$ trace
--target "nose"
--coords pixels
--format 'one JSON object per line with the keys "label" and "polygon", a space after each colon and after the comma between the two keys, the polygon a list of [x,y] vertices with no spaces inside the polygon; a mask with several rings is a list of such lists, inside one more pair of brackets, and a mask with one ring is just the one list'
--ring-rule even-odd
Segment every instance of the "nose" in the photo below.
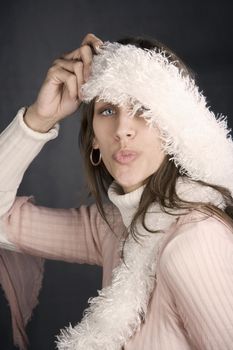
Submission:
{"label": "nose", "polygon": [[120,140],[125,140],[132,139],[135,137],[136,133],[136,131],[134,123],[134,117],[127,115],[129,114],[123,113],[116,118],[115,129],[115,139],[119,141]]}

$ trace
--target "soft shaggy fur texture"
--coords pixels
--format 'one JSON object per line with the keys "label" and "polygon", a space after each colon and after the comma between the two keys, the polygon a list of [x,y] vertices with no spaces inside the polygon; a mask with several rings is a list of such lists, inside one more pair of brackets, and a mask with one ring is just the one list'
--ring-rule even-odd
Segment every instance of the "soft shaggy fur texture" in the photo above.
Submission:
{"label": "soft shaggy fur texture", "polygon": [[233,144],[227,124],[226,118],[221,115],[217,118],[207,105],[205,98],[192,79],[186,76],[176,67],[175,63],[169,62],[164,53],[153,50],[144,50],[131,45],[123,45],[116,43],[106,42],[100,50],[99,54],[94,57],[90,79],[81,87],[85,102],[89,102],[96,97],[115,104],[131,106],[132,115],[143,106],[143,117],[152,125],[157,124],[160,130],[164,151],[169,154],[176,164],[181,166],[181,172],[196,180],[202,180],[212,184],[224,186],[230,190],[233,196]]}
{"label": "soft shaggy fur texture", "polygon": [[[143,235],[139,244],[129,235],[125,245],[124,250],[125,265],[123,261],[113,270],[112,280],[112,284],[98,292],[99,295],[89,300],[90,307],[85,311],[85,315],[80,323],[74,327],[71,326],[62,331],[58,338],[57,346],[59,350],[120,350],[127,341],[136,331],[139,327],[146,314],[149,300],[156,283],[156,271],[157,259],[160,247],[166,235],[163,233],[152,234],[145,230],[141,224],[137,225],[138,232]],[[176,185],[177,192],[180,197],[186,199],[212,203],[217,206],[223,208],[225,204],[221,195],[216,191],[210,187],[205,187],[187,179],[179,178]],[[128,226],[138,206],[144,186],[130,193],[119,195],[117,191],[117,185],[113,182],[109,189],[108,194],[110,199],[120,210],[124,224]],[[146,216],[146,223],[147,227],[156,230],[166,230],[177,218],[183,210],[172,211],[175,216],[162,212],[157,202],[150,207]],[[123,244],[120,244],[120,251]]]}

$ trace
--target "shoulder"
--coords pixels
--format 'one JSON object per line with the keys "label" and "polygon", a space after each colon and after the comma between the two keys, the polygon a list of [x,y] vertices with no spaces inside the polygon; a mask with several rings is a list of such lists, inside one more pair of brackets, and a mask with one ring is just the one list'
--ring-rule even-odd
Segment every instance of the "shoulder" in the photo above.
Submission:
{"label": "shoulder", "polygon": [[172,272],[173,270],[182,269],[185,265],[187,273],[191,273],[198,268],[209,265],[215,266],[215,264],[226,260],[227,255],[232,261],[233,253],[233,230],[222,221],[220,221],[216,216],[210,216],[194,211],[182,218],[163,249],[160,259],[160,268]]}

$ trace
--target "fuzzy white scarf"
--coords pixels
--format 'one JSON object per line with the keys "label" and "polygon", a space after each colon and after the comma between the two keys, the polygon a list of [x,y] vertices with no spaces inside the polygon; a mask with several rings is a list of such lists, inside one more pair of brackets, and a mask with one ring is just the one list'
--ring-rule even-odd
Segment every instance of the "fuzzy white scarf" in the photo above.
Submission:
{"label": "fuzzy white scarf", "polygon": [[[140,223],[136,226],[140,233],[144,235],[139,244],[129,236],[124,248],[124,256],[126,265],[122,262],[113,270],[112,277],[112,284],[98,292],[99,296],[89,299],[89,305],[81,322],[74,327],[70,326],[62,331],[58,337],[57,346],[58,350],[119,350],[139,328],[142,321],[145,317],[147,310],[149,300],[156,283],[156,266],[159,249],[166,235],[165,233],[152,234],[145,230]],[[222,209],[226,207],[221,195],[210,187],[204,187],[196,183],[184,178],[179,178],[176,185],[176,189],[179,196],[183,199],[191,201],[200,201],[213,204]],[[119,195],[117,191],[117,185],[113,182],[109,189],[108,195],[110,199],[120,210],[124,224],[128,227],[138,206],[144,186],[128,194]],[[167,230],[172,223],[179,217],[179,211],[176,211],[175,216],[162,212],[158,204],[155,204],[150,207],[146,216],[146,225],[154,230]]]}

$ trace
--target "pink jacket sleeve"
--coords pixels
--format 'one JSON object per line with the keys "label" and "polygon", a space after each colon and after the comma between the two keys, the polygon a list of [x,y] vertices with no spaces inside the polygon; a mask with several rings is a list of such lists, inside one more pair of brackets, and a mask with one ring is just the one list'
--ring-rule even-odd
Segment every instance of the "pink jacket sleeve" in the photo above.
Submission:
{"label": "pink jacket sleeve", "polygon": [[160,272],[160,276],[167,287],[167,294],[171,298],[166,301],[174,306],[181,320],[189,338],[192,342],[195,349],[210,350],[224,349],[225,350],[231,350],[233,345],[233,235],[231,230],[222,222],[210,216],[208,219],[197,222],[186,223],[179,228],[176,236],[169,243],[166,247],[161,257]]}
{"label": "pink jacket sleeve", "polygon": [[20,251],[44,258],[60,260],[71,262],[84,263],[102,265],[102,242],[105,236],[108,226],[104,224],[103,220],[98,212],[96,205],[88,206],[82,206],[79,208],[61,209],[57,209],[39,206],[34,203],[34,197],[25,197],[16,197],[13,205],[9,211],[2,216],[2,226],[8,237],[8,239],[18,247]]}

